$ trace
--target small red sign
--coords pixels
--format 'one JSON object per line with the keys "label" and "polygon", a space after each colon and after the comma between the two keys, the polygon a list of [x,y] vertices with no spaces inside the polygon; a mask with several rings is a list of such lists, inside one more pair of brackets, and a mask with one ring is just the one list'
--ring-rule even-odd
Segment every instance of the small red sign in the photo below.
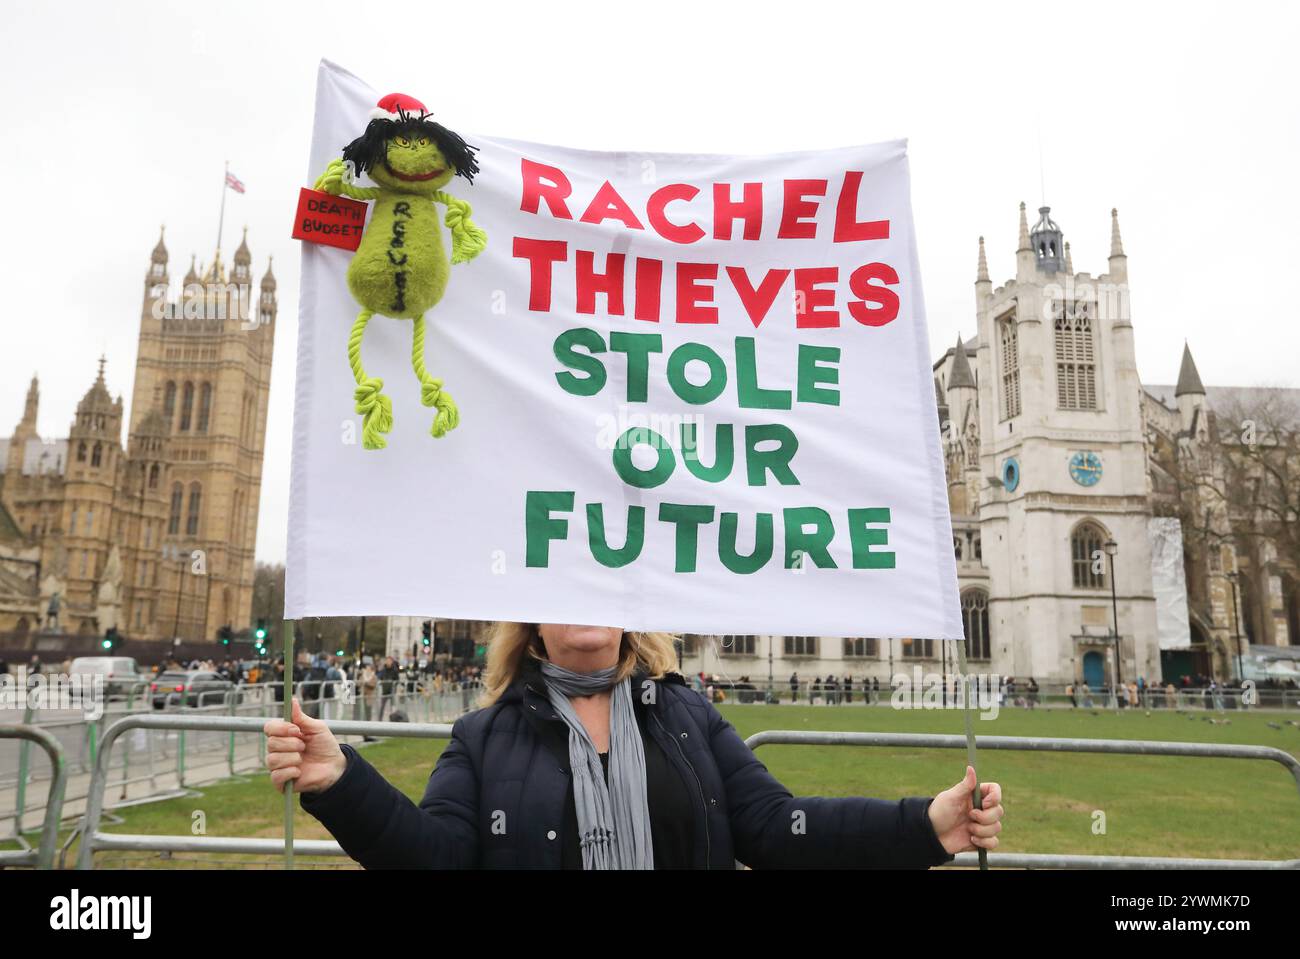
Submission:
{"label": "small red sign", "polygon": [[292,238],[354,251],[359,247],[364,229],[367,207],[367,203],[306,188],[301,188]]}

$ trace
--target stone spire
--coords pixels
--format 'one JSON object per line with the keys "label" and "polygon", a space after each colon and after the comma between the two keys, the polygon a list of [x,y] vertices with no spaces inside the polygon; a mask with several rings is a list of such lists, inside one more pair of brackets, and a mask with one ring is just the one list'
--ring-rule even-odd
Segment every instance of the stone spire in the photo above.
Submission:
{"label": "stone spire", "polygon": [[169,254],[164,242],[165,224],[160,229],[159,239],[151,252],[150,263],[145,279],[147,295],[153,296],[160,294],[167,284],[168,280],[168,264]]}
{"label": "stone spire", "polygon": [[37,377],[33,375],[27,395],[22,419],[14,430],[9,442],[6,469],[16,473],[22,473],[28,441],[38,438],[36,427],[39,402],[39,389]]}
{"label": "stone spire", "polygon": [[233,260],[236,264],[247,264],[251,263],[251,255],[247,243],[247,227],[244,226],[241,242],[234,255]]}
{"label": "stone spire", "polygon": [[29,389],[26,396],[24,412],[21,425],[30,426],[34,434],[39,408],[39,384],[37,375],[34,373],[29,385]]}
{"label": "stone spire", "polygon": [[1204,396],[1206,392],[1202,384],[1199,374],[1187,343],[1185,341],[1177,384],[1175,390],[1175,397],[1186,395],[1198,394]]}
{"label": "stone spire", "polygon": [[224,283],[226,280],[226,273],[224,264],[221,258],[221,251],[218,249],[215,254],[213,260],[204,273],[203,280],[204,284]]}
{"label": "stone spire", "polygon": [[1119,226],[1117,209],[1112,208],[1111,247],[1108,262],[1108,273],[1112,280],[1126,284],[1127,280],[1127,258],[1124,252]]}
{"label": "stone spire", "polygon": [[1022,200],[1019,210],[1019,235],[1017,251],[1018,252],[1031,250],[1026,210],[1026,205]]}
{"label": "stone spire", "polygon": [[151,254],[151,263],[157,263],[166,264],[168,260],[168,252],[164,242],[165,228],[165,224],[160,227],[160,235],[157,243]]}
{"label": "stone spire", "polygon": [[954,358],[948,384],[949,391],[960,388],[976,388],[975,380],[970,367],[966,349],[959,334],[954,353]]}
{"label": "stone spire", "polygon": [[978,254],[977,283],[990,282],[987,263],[984,237],[980,235],[978,245]]}
{"label": "stone spire", "polygon": [[1064,252],[1065,270],[1068,275],[1074,275],[1070,244],[1067,240],[1064,244]]}

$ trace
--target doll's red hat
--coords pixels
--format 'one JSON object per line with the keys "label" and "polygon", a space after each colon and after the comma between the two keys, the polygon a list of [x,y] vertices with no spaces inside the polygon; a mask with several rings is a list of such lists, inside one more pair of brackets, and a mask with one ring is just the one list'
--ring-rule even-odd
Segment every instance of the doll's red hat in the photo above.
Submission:
{"label": "doll's red hat", "polygon": [[369,119],[386,119],[395,121],[401,119],[401,113],[414,114],[418,116],[428,114],[427,109],[423,103],[414,97],[400,93],[390,93],[379,100],[376,107],[370,111]]}

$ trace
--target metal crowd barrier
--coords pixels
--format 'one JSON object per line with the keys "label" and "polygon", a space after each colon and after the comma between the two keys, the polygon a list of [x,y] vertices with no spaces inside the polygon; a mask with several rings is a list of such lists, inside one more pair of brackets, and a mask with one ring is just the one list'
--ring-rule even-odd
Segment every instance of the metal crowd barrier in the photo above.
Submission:
{"label": "metal crowd barrier", "polygon": [[[131,729],[202,730],[235,733],[261,733],[266,718],[136,714],[116,721],[103,736],[82,829],[77,868],[91,869],[95,851],[161,851],[267,855],[283,852],[283,840],[245,837],[166,836],[105,833],[99,828],[104,811],[104,793],[112,748],[123,733]],[[1293,776],[1300,796],[1300,761],[1285,751],[1267,746],[1126,740],[987,736],[976,739],[979,749],[1267,760],[1281,764]],[[988,858],[990,866],[1005,868],[1054,869],[1300,869],[1300,858],[1285,860],[1229,860],[1174,857],[1144,857],[993,853]],[[867,746],[901,748],[965,749],[964,736],[932,734],[778,731],[758,732],[745,741],[752,751],[763,745]],[[337,736],[370,736],[394,738],[450,738],[451,724],[329,721],[329,727]],[[295,840],[294,853],[312,856],[346,856],[336,842],[325,840]],[[976,866],[975,853],[958,854],[955,866]]]}
{"label": "metal crowd barrier", "polygon": [[[1126,740],[1028,737],[977,736],[977,749],[1142,755],[1269,760],[1281,764],[1294,777],[1300,797],[1300,761],[1283,750],[1267,746]],[[1300,858],[1287,860],[1223,860],[1174,857],[1143,857],[988,853],[989,867],[1040,869],[1300,869]],[[902,748],[931,748],[964,750],[967,744],[964,735],[791,731],[761,731],[745,740],[752,751],[763,745],[874,746]],[[977,853],[961,853],[954,860],[956,866],[978,866]]]}
{"label": "metal crowd barrier", "polygon": [[[36,849],[26,848],[15,851],[0,851],[0,868],[8,866],[34,866],[40,869],[52,868],[60,821],[67,774],[61,745],[54,736],[42,728],[27,724],[0,725],[0,739],[17,739],[35,743],[45,750],[50,760],[51,766],[50,786],[40,840]],[[17,835],[20,845],[26,845],[20,830]]]}
{"label": "metal crowd barrier", "polygon": [[[112,748],[123,733],[131,729],[198,730],[217,732],[261,734],[268,717],[224,717],[177,714],[135,714],[120,719],[107,730],[100,745],[99,762],[91,781],[86,814],[82,823],[77,869],[91,869],[95,851],[217,852],[231,854],[272,854],[284,851],[284,840],[245,837],[167,836],[117,834],[101,832],[100,824],[104,811],[104,793]],[[370,736],[388,738],[451,738],[452,724],[373,722],[330,720],[327,725],[336,736]],[[347,856],[336,842],[325,840],[294,840],[294,854],[322,856]]]}
{"label": "metal crowd barrier", "polygon": [[[237,732],[212,732],[210,728],[171,730],[175,739],[163,738],[154,727],[148,727],[142,742],[128,742],[113,755],[106,788],[120,789],[119,799],[126,801],[129,787],[144,785],[146,793],[138,802],[183,796],[192,787],[188,780],[196,763],[208,769],[220,764],[231,777],[263,767],[265,743],[257,728],[256,756],[237,755]],[[408,719],[435,722],[455,719],[473,705],[480,689],[450,685],[436,693],[431,683],[404,679],[367,697],[359,688],[346,700],[338,694],[340,681],[296,680],[295,693],[307,711],[327,720],[344,719],[363,720],[402,711]],[[130,690],[129,695],[108,697],[100,718],[56,718],[39,724],[60,739],[69,775],[93,773],[97,769],[103,731],[124,715],[155,715],[154,694],[145,682]],[[226,690],[193,693],[197,705],[183,705],[191,694],[167,693],[167,715],[268,717],[279,714],[282,701],[276,698],[283,681],[238,685]],[[0,770],[0,788],[15,788],[14,810],[0,811],[0,825],[11,823],[11,829],[0,829],[0,839],[21,839],[24,815],[42,813],[40,805],[28,805],[27,786],[42,778],[29,770],[26,742],[20,749],[17,770]],[[40,713],[28,705],[21,720],[31,725]],[[87,798],[87,792],[64,795],[64,805]],[[160,788],[159,777],[170,774],[176,785]],[[303,685],[319,687],[311,699],[303,696]],[[326,685],[335,688],[325,696]]]}
{"label": "metal crowd barrier", "polygon": [[[1175,688],[1170,694],[1163,687],[1149,686],[1139,692],[1137,703],[1120,702],[1112,696],[1109,684],[1083,691],[1082,684],[1074,684],[1073,698],[1067,691],[1067,683],[1043,683],[1033,692],[1020,681],[1013,688],[997,687],[990,691],[1001,708],[1044,708],[1122,711],[1136,709],[1220,712],[1237,710],[1294,712],[1300,705],[1300,690],[1255,685],[1252,694],[1255,700],[1248,706],[1241,702],[1242,690],[1234,686],[1220,686],[1216,692],[1200,687]],[[850,689],[841,680],[835,685],[801,679],[794,688],[788,681],[759,679],[737,680],[719,672],[701,683],[693,681],[693,687],[702,693],[713,686],[716,702],[729,704],[866,705],[889,705],[893,691],[889,676],[874,676],[880,686],[866,689],[861,675],[856,676]],[[931,670],[928,662],[896,661],[894,675],[909,677],[913,667]],[[948,692],[938,691],[945,703],[957,699],[957,674],[944,672]]]}

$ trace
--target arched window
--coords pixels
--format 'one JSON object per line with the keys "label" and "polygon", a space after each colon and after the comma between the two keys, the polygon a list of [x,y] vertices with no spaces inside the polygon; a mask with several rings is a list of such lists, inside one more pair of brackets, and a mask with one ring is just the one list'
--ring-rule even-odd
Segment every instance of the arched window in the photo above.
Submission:
{"label": "arched window", "polygon": [[91,455],[91,467],[98,467],[102,465],[102,445],[100,442],[96,442],[93,447]]}
{"label": "arched window", "polygon": [[184,431],[188,431],[191,427],[192,414],[193,410],[194,391],[193,382],[186,382],[183,387],[181,406],[181,413],[179,430]]}
{"label": "arched window", "polygon": [[1077,526],[1071,538],[1073,577],[1073,584],[1076,588],[1089,589],[1103,589],[1107,587],[1107,559],[1103,548],[1109,536],[1093,521],[1086,521]]}
{"label": "arched window", "polygon": [[1059,303],[1055,308],[1056,314],[1054,334],[1058,397],[1058,408],[1063,409],[1097,409],[1095,358],[1092,324],[1087,312],[1087,303]]}
{"label": "arched window", "polygon": [[175,410],[177,389],[174,381],[168,381],[165,387],[164,398],[164,415],[167,420],[169,428],[173,426],[173,422]]}
{"label": "arched window", "polygon": [[1019,415],[1021,411],[1021,402],[1018,347],[1018,333],[1014,314],[1009,314],[998,321],[998,333],[1001,365],[1002,391],[1002,419],[1009,419]]}
{"label": "arched window", "polygon": [[179,533],[183,496],[183,486],[178,482],[173,484],[170,503],[168,525],[167,529],[168,535],[175,535]]}
{"label": "arched window", "polygon": [[158,486],[160,474],[160,469],[159,465],[155,463],[150,467],[149,472],[148,487],[155,490]]}
{"label": "arched window", "polygon": [[197,426],[197,431],[205,433],[208,429],[211,409],[212,395],[212,387],[210,383],[204,383],[201,388]]}
{"label": "arched window", "polygon": [[968,657],[974,660],[987,660],[991,658],[991,648],[989,628],[988,593],[982,589],[968,589],[962,593],[961,600],[964,631]]}
{"label": "arched window", "polygon": [[87,457],[87,447],[85,441],[80,441],[78,444],[76,454],[76,458],[78,462],[85,462]]}
{"label": "arched window", "polygon": [[201,504],[201,488],[199,483],[195,482],[190,485],[186,525],[186,536],[194,536],[198,534],[199,521]]}

